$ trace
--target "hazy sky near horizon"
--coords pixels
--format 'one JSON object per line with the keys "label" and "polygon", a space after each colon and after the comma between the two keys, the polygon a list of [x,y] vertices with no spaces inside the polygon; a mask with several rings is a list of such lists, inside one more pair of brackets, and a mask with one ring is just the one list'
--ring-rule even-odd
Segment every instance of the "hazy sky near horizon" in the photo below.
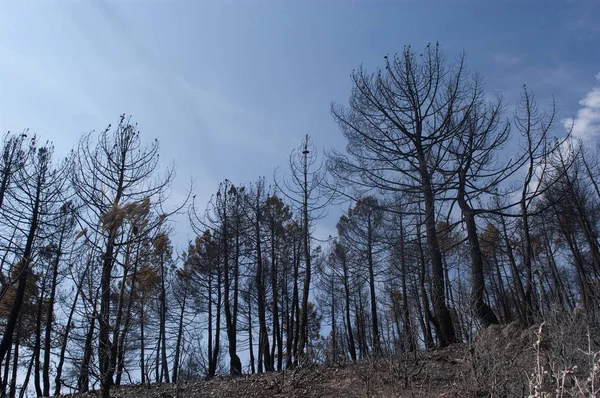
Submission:
{"label": "hazy sky near horizon", "polygon": [[346,103],[351,89],[350,72],[362,64],[371,71],[382,65],[384,55],[401,51],[406,44],[418,50],[438,40],[447,56],[454,58],[463,50],[467,52],[469,65],[484,77],[488,94],[502,93],[510,105],[515,103],[525,82],[544,106],[555,96],[559,109],[556,133],[564,132],[562,119],[577,117],[575,133],[593,140],[600,132],[600,1],[512,1],[500,0],[390,1],[293,0],[235,1],[166,0],[76,1],[28,0],[17,2],[0,1],[0,132],[30,129],[44,140],[54,141],[58,155],[65,155],[76,143],[82,133],[116,123],[120,114],[131,114],[138,125],[144,140],[160,140],[162,160],[176,162],[177,174],[174,196],[182,195],[191,177],[195,179],[197,197],[201,205],[216,191],[218,183],[227,178],[236,183],[253,182],[260,176],[271,177],[276,166],[286,167],[289,152],[309,133],[318,147],[343,150],[345,142],[330,114],[330,102]]}

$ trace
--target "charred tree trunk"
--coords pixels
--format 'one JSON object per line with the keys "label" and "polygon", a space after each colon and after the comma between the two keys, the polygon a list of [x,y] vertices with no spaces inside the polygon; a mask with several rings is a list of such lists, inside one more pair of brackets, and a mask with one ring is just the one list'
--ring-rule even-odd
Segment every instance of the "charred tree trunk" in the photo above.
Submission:
{"label": "charred tree trunk", "polygon": [[375,282],[373,252],[372,231],[371,220],[369,220],[367,241],[367,258],[369,278],[369,283],[371,311],[372,324],[373,340],[373,350],[375,355],[381,355],[381,341],[379,331],[377,308],[377,304]]}
{"label": "charred tree trunk", "polygon": [[[0,365],[4,363],[5,356],[12,345],[14,332],[20,313],[21,307],[25,297],[27,282],[30,272],[30,266],[34,242],[37,232],[39,220],[40,212],[42,189],[46,175],[48,164],[42,164],[38,172],[33,202],[33,210],[29,222],[29,227],[22,258],[16,266],[18,271],[18,282],[15,295],[11,309],[0,344]],[[44,161],[49,163],[49,158]]]}
{"label": "charred tree trunk", "polygon": [[62,341],[61,348],[54,381],[55,386],[54,395],[56,396],[60,395],[61,391],[62,384],[62,373],[65,360],[65,356],[69,339],[70,332],[72,328],[73,318],[77,304],[78,299],[81,291],[81,284],[77,286],[77,287],[74,299],[70,309],[66,324],[64,333],[62,337]]}
{"label": "charred tree trunk", "polygon": [[54,310],[54,304],[58,273],[58,269],[62,252],[65,230],[65,226],[63,225],[60,232],[56,256],[54,261],[53,261],[51,282],[50,289],[50,294],[47,306],[44,345],[43,376],[43,389],[42,396],[50,396],[50,360],[51,342],[52,322]]}
{"label": "charred tree trunk", "polygon": [[342,259],[342,265],[344,285],[345,303],[345,312],[347,328],[347,334],[348,343],[350,354],[352,361],[356,361],[356,349],[352,327],[352,323],[350,311],[351,302],[350,299],[350,289],[348,271],[348,267],[347,260],[344,255]]}
{"label": "charred tree trunk", "polygon": [[227,206],[228,185],[223,190],[223,208],[222,221],[223,225],[222,230],[223,268],[224,286],[223,284],[225,318],[226,322],[226,330],[228,341],[228,348],[230,359],[230,374],[233,376],[242,374],[240,357],[237,354],[237,292],[237,258],[234,268],[234,311],[232,312],[230,300],[230,291],[231,287],[230,283],[229,254],[229,234]]}
{"label": "charred tree trunk", "polygon": [[459,197],[458,202],[462,212],[464,222],[466,227],[471,259],[471,274],[472,278],[471,285],[472,289],[471,294],[471,305],[476,316],[484,328],[494,324],[498,324],[499,322],[494,312],[484,300],[485,288],[485,282],[483,270],[483,257],[479,243],[479,239],[477,233],[477,229],[475,221],[475,216],[464,196],[464,192],[459,192]]}

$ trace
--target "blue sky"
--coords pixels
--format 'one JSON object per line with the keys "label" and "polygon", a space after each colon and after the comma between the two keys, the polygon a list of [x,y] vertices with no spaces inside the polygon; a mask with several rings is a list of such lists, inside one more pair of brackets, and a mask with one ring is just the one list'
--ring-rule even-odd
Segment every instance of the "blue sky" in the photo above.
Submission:
{"label": "blue sky", "polygon": [[[438,40],[450,58],[465,50],[471,67],[483,74],[489,94],[501,91],[510,104],[515,102],[524,83],[534,90],[540,103],[546,104],[553,94],[559,107],[559,119],[576,117],[595,134],[600,133],[600,82],[596,78],[600,70],[600,1],[505,1],[501,0],[389,1],[290,1],[191,1],[33,1],[11,2],[0,0],[0,132],[28,129],[53,142],[61,156],[73,147],[83,132],[102,129],[123,113],[132,114],[146,140],[160,139],[162,159],[176,162],[178,175],[173,196],[179,196],[193,176],[199,201],[206,201],[226,177],[235,183],[255,181],[261,174],[269,178],[277,165],[285,166],[289,152],[300,143],[305,134],[311,135],[319,148],[344,148],[345,142],[329,113],[331,101],[346,103],[351,88],[349,74],[362,63],[371,71],[382,64],[384,54],[402,51],[404,44],[419,48]],[[557,134],[563,131],[562,125],[557,123]]]}

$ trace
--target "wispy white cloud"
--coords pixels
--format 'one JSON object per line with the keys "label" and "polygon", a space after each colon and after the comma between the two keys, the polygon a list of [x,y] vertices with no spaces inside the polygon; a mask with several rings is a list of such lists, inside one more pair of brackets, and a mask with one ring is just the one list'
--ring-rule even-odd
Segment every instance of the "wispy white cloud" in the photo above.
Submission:
{"label": "wispy white cloud", "polygon": [[[577,115],[573,118],[566,118],[561,120],[562,123],[566,130],[571,130],[574,137],[586,140],[596,137],[600,135],[600,87],[594,86],[579,103],[582,107],[577,111]],[[595,76],[598,81],[600,81],[600,72]]]}
{"label": "wispy white cloud", "polygon": [[68,81],[58,74],[50,70],[50,68],[43,66],[41,60],[20,51],[9,48],[0,44],[0,72],[19,79],[23,82],[27,83],[39,90],[47,90],[60,98],[60,100],[69,101],[86,107],[89,111],[98,114],[98,109],[95,103],[88,97],[83,94]]}
{"label": "wispy white cloud", "polygon": [[494,61],[499,64],[503,66],[514,66],[521,62],[521,57],[504,53],[495,53],[493,56]]}

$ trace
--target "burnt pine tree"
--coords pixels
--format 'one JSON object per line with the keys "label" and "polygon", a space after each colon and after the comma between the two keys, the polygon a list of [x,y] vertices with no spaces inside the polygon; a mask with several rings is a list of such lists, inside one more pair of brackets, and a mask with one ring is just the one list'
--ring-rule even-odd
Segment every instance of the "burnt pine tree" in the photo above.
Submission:
{"label": "burnt pine tree", "polygon": [[244,234],[242,201],[245,190],[244,186],[239,188],[232,184],[228,179],[220,183],[216,194],[211,197],[203,218],[199,214],[194,203],[190,209],[189,217],[192,229],[196,234],[201,235],[207,229],[213,231],[218,240],[218,246],[219,256],[222,267],[223,283],[223,304],[230,361],[230,375],[240,375],[242,371],[242,364],[237,352],[238,322],[239,294],[241,242],[243,232]]}
{"label": "burnt pine tree", "polygon": [[[115,128],[111,130],[111,126],[98,135],[90,133],[83,136],[76,151],[72,175],[73,186],[83,206],[80,212],[79,221],[87,230],[89,235],[97,234],[102,237],[101,244],[95,247],[102,259],[100,285],[100,312],[98,318],[98,353],[101,390],[103,397],[109,397],[109,389],[113,385],[114,363],[111,357],[114,353],[113,345],[118,343],[110,340],[110,331],[121,326],[111,324],[111,280],[119,252],[119,247],[127,245],[132,240],[141,239],[164,222],[167,216],[161,209],[168,188],[173,178],[173,170],[169,168],[163,178],[158,178],[158,140],[148,145],[142,142],[136,125],[123,115]],[[127,222],[139,207],[145,207],[147,202],[151,211],[156,215],[156,219],[146,225],[145,230],[128,233]]]}
{"label": "burnt pine tree", "polygon": [[372,74],[361,68],[351,74],[353,85],[348,107],[336,105],[332,106],[332,113],[347,141],[347,154],[336,152],[330,154],[327,167],[341,186],[353,186],[358,190],[377,189],[387,192],[408,192],[423,203],[423,217],[426,233],[427,251],[432,267],[432,300],[437,335],[442,346],[456,342],[456,336],[445,296],[443,263],[436,230],[436,202],[447,188],[446,180],[442,172],[448,162],[448,155],[443,146],[457,134],[452,116],[468,106],[471,95],[468,84],[468,76],[463,55],[456,63],[449,63],[441,52],[438,45],[428,45],[422,54],[418,54],[409,47],[393,57],[385,57],[385,67]]}
{"label": "burnt pine tree", "polygon": [[71,242],[72,234],[75,222],[74,218],[72,202],[67,201],[59,209],[55,224],[57,228],[53,228],[50,233],[55,234],[57,237],[46,249],[50,252],[51,260],[49,272],[50,272],[50,289],[45,317],[44,352],[43,367],[42,371],[43,387],[42,396],[50,396],[50,357],[52,345],[52,334],[53,318],[56,294],[58,284],[59,268],[64,255],[68,250],[68,246]]}
{"label": "burnt pine tree", "polygon": [[[20,231],[23,236],[24,245],[17,250],[16,263],[12,272],[18,276],[16,288],[10,311],[0,345],[0,364],[4,364],[4,359],[13,342],[13,336],[19,317],[25,296],[29,278],[33,276],[32,263],[36,248],[36,241],[39,237],[40,231],[52,221],[60,212],[59,208],[64,196],[66,180],[66,163],[55,167],[52,161],[53,147],[49,144],[38,147],[33,138],[31,146],[31,156],[26,165],[19,170],[21,184],[10,194],[10,205],[4,209],[3,216]],[[5,391],[1,391],[0,395],[5,395]],[[6,383],[0,382],[3,387]]]}
{"label": "burnt pine tree", "polygon": [[472,99],[468,106],[461,110],[453,118],[455,124],[451,128],[458,133],[447,144],[447,150],[452,161],[449,174],[453,174],[456,199],[462,214],[462,220],[465,226],[471,261],[471,306],[474,314],[484,327],[499,323],[497,316],[485,300],[484,259],[477,230],[476,215],[484,213],[485,209],[475,208],[473,204],[481,200],[484,195],[493,195],[500,184],[506,180],[519,169],[520,162],[498,162],[496,155],[510,137],[509,123],[502,120],[503,105],[501,98],[486,104],[483,98],[482,82],[477,75],[472,79],[470,88]]}
{"label": "burnt pine tree", "polygon": [[348,216],[342,216],[338,223],[338,230],[340,234],[340,240],[355,253],[360,262],[359,267],[366,266],[366,272],[369,289],[371,311],[372,345],[375,355],[381,355],[381,339],[379,327],[379,320],[377,308],[376,276],[377,272],[376,267],[378,254],[381,252],[381,247],[383,220],[383,210],[378,201],[375,197],[369,196],[361,199],[356,203],[354,207],[348,210]]}
{"label": "burnt pine tree", "polygon": [[[523,304],[525,316],[524,321],[528,324],[535,322],[538,316],[539,312],[533,299],[533,245],[530,228],[530,217],[532,213],[532,204],[535,198],[544,194],[544,190],[552,186],[556,180],[560,178],[560,173],[553,175],[547,172],[549,159],[557,153],[560,157],[560,149],[569,137],[570,133],[553,146],[548,143],[550,133],[554,123],[556,112],[554,102],[548,111],[540,110],[535,100],[533,93],[524,86],[522,95],[514,116],[514,125],[525,141],[524,150],[524,157],[527,170],[522,182],[520,196],[518,203],[521,224],[522,244],[522,265],[525,271],[525,284],[523,294]],[[533,184],[534,179],[544,180],[545,184]],[[565,164],[565,170],[569,169],[570,165]]]}
{"label": "burnt pine tree", "polygon": [[[27,135],[25,131],[23,134],[17,135],[9,133],[4,137],[2,144],[2,150],[0,160],[0,209],[4,208],[5,199],[12,189],[19,186],[22,181],[18,178],[23,175],[19,172],[27,163],[34,148],[33,145],[26,145]],[[0,274],[0,298],[2,298],[10,286],[17,281],[11,279],[11,273],[5,273],[4,265]],[[6,233],[10,236],[10,231]],[[10,247],[10,243],[6,246]]]}
{"label": "burnt pine tree", "polygon": [[312,273],[311,252],[311,229],[315,221],[324,216],[326,208],[333,198],[325,194],[324,185],[326,176],[325,169],[318,159],[316,148],[307,134],[301,145],[291,152],[289,160],[289,175],[285,178],[274,178],[279,191],[288,199],[291,206],[299,211],[301,215],[302,247],[302,252],[305,266],[304,273],[302,293],[300,306],[297,348],[295,351],[298,357],[302,356],[308,340],[308,325],[309,321],[308,307]]}

